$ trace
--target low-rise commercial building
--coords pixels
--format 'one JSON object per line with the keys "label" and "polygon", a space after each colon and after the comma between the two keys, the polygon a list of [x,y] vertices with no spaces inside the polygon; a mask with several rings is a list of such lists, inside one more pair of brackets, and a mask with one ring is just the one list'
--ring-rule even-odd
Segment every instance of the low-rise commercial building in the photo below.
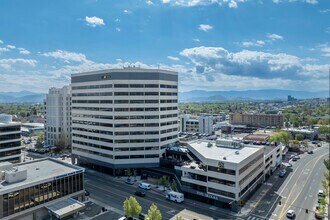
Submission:
{"label": "low-rise commercial building", "polygon": [[8,161],[13,163],[17,163],[21,161],[21,123],[12,121],[12,115],[0,114],[0,163],[3,162]]}
{"label": "low-rise commercial building", "polygon": [[[0,183],[0,219],[4,220],[8,219],[25,220],[35,220],[48,218],[61,219],[67,216],[72,215],[83,208],[84,204],[78,201],[84,200],[84,169],[64,162],[49,158],[31,161],[14,165],[8,162],[0,163],[1,180]],[[59,211],[59,206],[62,211]]]}
{"label": "low-rise commercial building", "polygon": [[310,129],[294,128],[286,128],[281,130],[288,132],[294,139],[297,134],[300,134],[304,136],[304,140],[305,139],[313,140],[316,139],[319,133],[319,130],[317,129]]}
{"label": "low-rise commercial building", "polygon": [[245,201],[248,196],[252,193],[256,186],[264,181],[267,175],[271,174],[281,163],[281,146],[272,146],[245,144],[240,140],[224,139],[219,139],[216,141],[206,141],[196,140],[189,143],[187,147],[192,162],[187,162],[182,166],[176,166],[175,169],[182,172],[181,181],[181,189],[185,192],[185,196],[213,205],[226,208],[230,208],[234,211],[238,211]]}

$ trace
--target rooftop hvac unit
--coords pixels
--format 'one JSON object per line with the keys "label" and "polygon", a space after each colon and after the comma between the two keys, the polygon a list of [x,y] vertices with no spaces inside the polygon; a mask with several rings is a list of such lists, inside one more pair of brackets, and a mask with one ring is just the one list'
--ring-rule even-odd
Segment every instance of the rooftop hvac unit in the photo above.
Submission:
{"label": "rooftop hvac unit", "polygon": [[239,155],[239,151],[235,151],[235,154],[238,155]]}
{"label": "rooftop hvac unit", "polygon": [[212,143],[210,142],[208,142],[207,145],[207,147],[212,147]]}

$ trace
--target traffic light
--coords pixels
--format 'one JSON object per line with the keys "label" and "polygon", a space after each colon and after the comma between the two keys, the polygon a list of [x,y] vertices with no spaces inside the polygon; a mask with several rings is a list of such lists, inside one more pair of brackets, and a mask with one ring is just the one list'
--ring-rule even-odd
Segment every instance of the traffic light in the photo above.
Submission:
{"label": "traffic light", "polygon": [[281,205],[281,201],[279,201],[279,205]]}
{"label": "traffic light", "polygon": [[306,215],[308,213],[308,209],[305,209]]}

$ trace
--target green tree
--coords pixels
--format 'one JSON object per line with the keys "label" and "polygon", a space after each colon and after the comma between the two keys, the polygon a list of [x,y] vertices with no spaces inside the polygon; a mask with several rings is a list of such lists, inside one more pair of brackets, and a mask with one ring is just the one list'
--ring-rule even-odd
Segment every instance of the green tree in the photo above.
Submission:
{"label": "green tree", "polygon": [[304,135],[300,134],[296,134],[295,136],[295,140],[300,141],[302,141],[304,139]]}
{"label": "green tree", "polygon": [[157,182],[157,184],[164,187],[164,192],[165,190],[165,186],[166,188],[169,184],[168,180],[166,176],[163,176],[159,178]]}
{"label": "green tree", "polygon": [[43,147],[44,137],[44,133],[42,132],[40,132],[37,139],[35,147],[38,148],[42,148]]}
{"label": "green tree", "polygon": [[308,147],[309,147],[308,142],[304,141],[301,141],[300,143],[302,147],[303,145],[304,150],[307,151]]}
{"label": "green tree", "polygon": [[183,220],[185,219],[181,216],[176,216],[176,220]]}
{"label": "green tree", "polygon": [[171,188],[173,191],[177,191],[177,185],[175,180],[173,180],[171,184]]}
{"label": "green tree", "polygon": [[146,215],[146,219],[151,220],[162,220],[162,215],[160,211],[156,205],[154,204],[152,204],[149,209],[148,212],[147,217]]}
{"label": "green tree", "polygon": [[142,209],[142,208],[138,202],[137,201],[135,197],[131,196],[128,198],[126,198],[123,204],[123,206],[124,212],[127,216],[132,218],[137,216],[141,213]]}
{"label": "green tree", "polygon": [[288,132],[284,131],[277,131],[279,132],[275,132],[270,138],[271,141],[274,142],[280,142],[286,145],[290,144],[289,143],[289,138],[290,140]]}

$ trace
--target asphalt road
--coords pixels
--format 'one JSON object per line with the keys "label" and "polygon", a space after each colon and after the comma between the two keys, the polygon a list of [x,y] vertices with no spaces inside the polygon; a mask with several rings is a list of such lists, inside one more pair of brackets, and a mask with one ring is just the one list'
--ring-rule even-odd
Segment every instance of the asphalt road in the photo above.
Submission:
{"label": "asphalt road", "polygon": [[[288,172],[284,178],[279,178],[278,175],[279,170],[277,170],[273,179],[273,187],[266,195],[263,200],[251,216],[256,217],[255,219],[287,219],[286,215],[287,211],[291,209],[295,211],[296,215],[296,219],[302,219],[306,220],[311,219],[315,219],[314,216],[315,205],[317,204],[317,193],[319,189],[322,189],[321,181],[324,179],[323,174],[325,170],[325,166],[323,164],[323,160],[329,157],[329,147],[324,146],[314,151],[314,154],[308,154],[306,153],[299,156],[302,158],[295,162],[290,163],[294,166],[286,168]],[[281,201],[281,205],[279,205],[279,201]],[[308,209],[308,213],[306,213],[306,209]]]}
{"label": "asphalt road", "polygon": [[[90,193],[90,197],[94,199],[117,209],[123,210],[123,203],[125,199],[132,195],[134,196],[134,192],[138,189],[137,182],[135,185],[131,185],[125,184],[123,180],[116,179],[113,177],[94,171],[86,171],[85,176],[85,187]],[[210,216],[216,219],[241,219],[222,212],[216,208],[208,205],[202,205],[199,203],[192,200],[185,199],[184,203],[179,204],[169,201],[165,199],[165,195],[160,192],[154,190],[146,191],[146,197],[139,197],[135,196],[142,207],[142,213],[147,213],[149,208],[152,203],[155,203],[160,210],[164,219],[169,219],[182,210],[186,209]]]}

